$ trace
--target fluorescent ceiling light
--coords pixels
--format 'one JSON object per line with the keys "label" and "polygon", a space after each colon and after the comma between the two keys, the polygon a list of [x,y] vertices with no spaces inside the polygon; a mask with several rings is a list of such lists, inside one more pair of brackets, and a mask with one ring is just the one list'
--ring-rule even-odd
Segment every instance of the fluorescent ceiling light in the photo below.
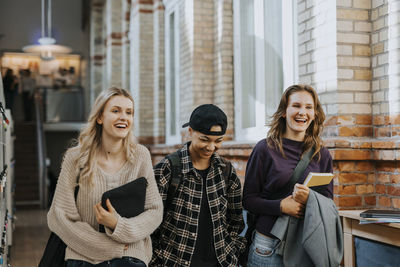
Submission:
{"label": "fluorescent ceiling light", "polygon": [[41,20],[42,24],[42,37],[38,39],[39,44],[27,45],[22,48],[23,51],[29,53],[39,54],[43,60],[50,60],[54,59],[54,54],[64,54],[71,53],[72,49],[66,46],[61,45],[57,44],[55,39],[51,37],[51,0],[46,0],[47,2],[46,9],[47,7],[47,37],[45,31],[45,0],[41,0],[42,8],[41,6],[42,14]]}

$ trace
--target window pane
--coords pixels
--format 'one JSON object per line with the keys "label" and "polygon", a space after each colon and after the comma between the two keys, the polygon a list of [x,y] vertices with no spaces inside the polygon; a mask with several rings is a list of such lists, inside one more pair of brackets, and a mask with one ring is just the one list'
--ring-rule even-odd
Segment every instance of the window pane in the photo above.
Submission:
{"label": "window pane", "polygon": [[269,0],[264,2],[264,7],[265,51],[265,70],[266,110],[267,116],[271,116],[277,109],[283,89],[283,72],[282,49],[282,4],[281,0]]}
{"label": "window pane", "polygon": [[254,22],[254,0],[249,0],[247,1],[240,1],[240,39],[241,71],[241,89],[242,95],[241,99],[242,123],[242,128],[255,127],[256,120],[255,111],[255,100],[256,96],[255,77],[255,45]]}
{"label": "window pane", "polygon": [[170,67],[169,65],[170,73],[170,103],[168,103],[170,107],[170,112],[169,116],[170,120],[170,133],[172,136],[176,135],[176,102],[175,104],[176,99],[175,76],[175,39],[174,14],[173,12],[170,16],[169,25],[169,29],[170,37],[169,35],[170,44],[169,49],[170,57],[169,55],[170,61]]}

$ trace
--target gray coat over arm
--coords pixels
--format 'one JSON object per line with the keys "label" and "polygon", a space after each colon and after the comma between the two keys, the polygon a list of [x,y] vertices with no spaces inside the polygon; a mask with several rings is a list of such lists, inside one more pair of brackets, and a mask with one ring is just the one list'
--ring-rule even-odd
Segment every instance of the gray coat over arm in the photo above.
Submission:
{"label": "gray coat over arm", "polygon": [[278,250],[279,254],[283,255],[284,266],[302,266],[335,267],[339,266],[343,256],[343,245],[342,228],[339,215],[334,202],[330,199],[310,189],[310,192],[305,211],[304,219],[299,219],[287,215],[281,216],[278,218],[271,232],[275,236],[281,240],[281,243]]}

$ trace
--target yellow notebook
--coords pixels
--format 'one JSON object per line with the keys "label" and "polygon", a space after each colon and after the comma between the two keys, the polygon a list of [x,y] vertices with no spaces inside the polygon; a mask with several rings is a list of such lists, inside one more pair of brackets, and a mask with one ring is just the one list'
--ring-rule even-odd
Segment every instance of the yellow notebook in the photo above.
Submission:
{"label": "yellow notebook", "polygon": [[332,173],[320,173],[310,172],[303,184],[309,187],[319,186],[326,185],[330,183],[334,176]]}

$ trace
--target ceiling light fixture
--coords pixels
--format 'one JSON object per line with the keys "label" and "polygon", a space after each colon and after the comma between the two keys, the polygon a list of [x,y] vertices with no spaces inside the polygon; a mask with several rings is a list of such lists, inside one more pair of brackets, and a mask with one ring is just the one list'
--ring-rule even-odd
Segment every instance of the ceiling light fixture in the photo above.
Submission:
{"label": "ceiling light fixture", "polygon": [[[47,4],[45,5],[45,0],[41,0],[41,29],[42,37],[38,39],[39,44],[25,46],[21,49],[25,52],[29,53],[40,54],[42,60],[50,60],[54,59],[54,54],[65,54],[69,53],[73,50],[66,46],[55,44],[56,40],[51,37],[51,0],[46,0]],[[47,34],[46,36],[45,27],[46,21],[45,7],[46,5],[47,11]]]}

